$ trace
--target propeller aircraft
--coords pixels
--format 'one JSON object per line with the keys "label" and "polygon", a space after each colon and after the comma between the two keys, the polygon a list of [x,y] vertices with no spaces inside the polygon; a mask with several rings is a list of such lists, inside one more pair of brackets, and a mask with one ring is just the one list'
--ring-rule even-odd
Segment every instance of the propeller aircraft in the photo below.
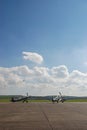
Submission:
{"label": "propeller aircraft", "polygon": [[24,104],[24,102],[28,103],[28,99],[32,96],[28,96],[28,94],[27,92],[27,96],[21,96],[13,97],[11,98],[11,102],[17,102],[22,101]]}
{"label": "propeller aircraft", "polygon": [[67,100],[62,96],[61,92],[58,93],[60,94],[55,97],[52,97],[52,100],[53,104],[55,102],[59,103],[57,102],[62,102],[62,103]]}

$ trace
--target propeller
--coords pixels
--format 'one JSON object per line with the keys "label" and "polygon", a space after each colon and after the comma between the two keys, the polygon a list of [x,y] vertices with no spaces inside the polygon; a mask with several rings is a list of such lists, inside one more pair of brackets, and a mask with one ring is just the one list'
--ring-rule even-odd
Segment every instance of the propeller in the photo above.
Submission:
{"label": "propeller", "polygon": [[28,91],[26,94],[28,98]]}

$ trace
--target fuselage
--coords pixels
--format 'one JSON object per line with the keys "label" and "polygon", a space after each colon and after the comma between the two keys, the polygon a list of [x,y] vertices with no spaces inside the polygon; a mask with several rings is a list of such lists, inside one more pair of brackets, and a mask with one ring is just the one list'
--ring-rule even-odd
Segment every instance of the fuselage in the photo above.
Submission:
{"label": "fuselage", "polygon": [[13,97],[11,98],[11,102],[20,102],[18,101],[28,102],[28,98],[30,97],[23,97],[19,98],[21,97],[17,98]]}

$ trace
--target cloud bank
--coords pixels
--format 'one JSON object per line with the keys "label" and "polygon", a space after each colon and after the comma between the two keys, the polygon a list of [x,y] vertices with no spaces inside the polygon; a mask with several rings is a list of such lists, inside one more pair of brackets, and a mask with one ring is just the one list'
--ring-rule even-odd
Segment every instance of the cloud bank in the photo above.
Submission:
{"label": "cloud bank", "polygon": [[21,91],[22,95],[24,93],[27,91],[29,91],[31,95],[43,95],[58,94],[59,91],[63,92],[63,94],[68,95],[87,96],[87,73],[83,73],[77,70],[73,70],[70,74],[67,67],[68,66],[62,65],[50,68],[44,67],[40,67],[36,66],[31,69],[28,66],[24,65],[25,66],[20,66],[9,68],[0,67],[0,94],[20,94]]}

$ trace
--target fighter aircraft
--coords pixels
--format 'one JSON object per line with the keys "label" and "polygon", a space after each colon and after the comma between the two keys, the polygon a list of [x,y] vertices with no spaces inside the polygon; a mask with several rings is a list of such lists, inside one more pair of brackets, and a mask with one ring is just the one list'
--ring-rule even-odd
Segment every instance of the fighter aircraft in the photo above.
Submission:
{"label": "fighter aircraft", "polygon": [[30,95],[29,97],[27,92],[27,96],[19,96],[13,97],[11,98],[11,102],[17,102],[22,101],[24,104],[24,102],[28,103],[28,98],[29,100],[31,96]]}
{"label": "fighter aircraft", "polygon": [[58,93],[60,94],[55,97],[52,97],[52,100],[53,104],[55,102],[59,103],[57,102],[62,102],[62,103],[67,100],[62,96],[61,92]]}

